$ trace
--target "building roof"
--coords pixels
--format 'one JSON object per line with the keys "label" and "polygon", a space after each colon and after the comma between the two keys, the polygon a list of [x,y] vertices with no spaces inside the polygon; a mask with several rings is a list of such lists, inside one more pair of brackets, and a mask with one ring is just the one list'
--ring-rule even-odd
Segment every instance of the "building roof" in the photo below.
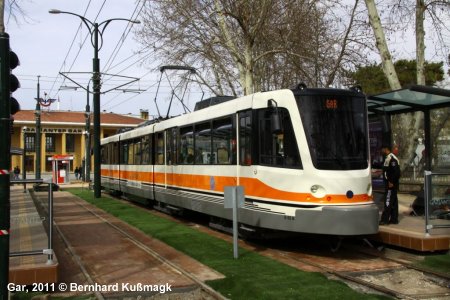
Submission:
{"label": "building roof", "polygon": [[[41,124],[61,124],[84,125],[86,121],[85,116],[85,112],[67,111],[51,111],[41,110]],[[122,127],[126,126],[130,127],[134,127],[147,120],[138,117],[122,115],[113,113],[100,113],[100,122],[102,126],[118,126]],[[14,115],[14,124],[35,124],[35,110],[21,110]],[[91,123],[93,122],[93,118],[91,114]]]}

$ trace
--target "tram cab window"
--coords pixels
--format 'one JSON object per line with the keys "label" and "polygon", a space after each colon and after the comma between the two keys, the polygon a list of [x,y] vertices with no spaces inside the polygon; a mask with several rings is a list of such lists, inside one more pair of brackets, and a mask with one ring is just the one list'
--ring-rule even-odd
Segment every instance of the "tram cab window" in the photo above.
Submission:
{"label": "tram cab window", "polygon": [[156,134],[155,147],[155,164],[158,165],[164,165],[164,133],[162,132],[160,132]]}
{"label": "tram cab window", "polygon": [[[298,147],[291,120],[287,109],[283,108],[277,108],[277,113],[275,108],[268,108],[259,110],[258,109],[259,135],[259,161],[261,165],[291,168],[301,168],[301,164]],[[279,115],[281,130],[273,132],[273,118],[270,117],[275,113]]]}
{"label": "tram cab window", "polygon": [[206,122],[208,123],[199,124],[195,126],[195,137],[194,141],[195,147],[195,164],[199,164],[202,165],[206,164],[210,164],[216,161],[215,155],[211,151],[211,126],[210,122]]}
{"label": "tram cab window", "polygon": [[179,143],[179,152],[178,163],[181,164],[193,164],[194,162],[194,139],[193,126],[190,126],[186,127],[180,128]]}

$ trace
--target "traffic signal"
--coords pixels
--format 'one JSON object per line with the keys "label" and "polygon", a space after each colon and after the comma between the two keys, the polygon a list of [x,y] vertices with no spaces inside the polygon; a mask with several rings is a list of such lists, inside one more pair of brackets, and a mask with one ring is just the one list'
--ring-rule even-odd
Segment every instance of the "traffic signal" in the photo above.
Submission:
{"label": "traffic signal", "polygon": [[0,33],[0,85],[1,89],[0,94],[0,107],[3,111],[4,108],[6,112],[10,111],[8,115],[13,115],[20,110],[20,106],[17,100],[10,95],[14,92],[20,87],[19,81],[15,75],[10,72],[19,65],[19,60],[17,55],[10,50],[9,43],[9,35],[6,33]]}
{"label": "traffic signal", "polygon": [[[10,72],[9,77],[9,85],[10,93],[14,92],[20,87],[20,83],[16,76]],[[9,51],[9,69],[12,70],[16,68],[20,63],[18,57],[15,52],[11,51]],[[12,116],[20,110],[20,105],[19,103],[14,97],[10,96],[10,112]]]}

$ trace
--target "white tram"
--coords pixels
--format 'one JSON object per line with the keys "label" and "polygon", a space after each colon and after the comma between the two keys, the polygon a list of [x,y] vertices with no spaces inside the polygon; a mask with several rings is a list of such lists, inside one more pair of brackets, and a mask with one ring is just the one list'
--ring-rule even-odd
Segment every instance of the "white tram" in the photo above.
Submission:
{"label": "white tram", "polygon": [[378,232],[378,207],[373,203],[370,173],[366,100],[363,94],[354,90],[330,89],[310,89],[299,85],[299,88],[257,93],[213,105],[206,103],[224,99],[216,98],[202,101],[194,112],[144,125],[138,128],[102,139],[101,185],[108,190],[125,194],[134,199],[141,199],[156,206],[197,211],[222,220],[231,220],[231,210],[224,209],[223,194],[225,186],[245,186],[245,206],[239,209],[239,223],[243,228],[280,230],[284,231],[345,236],[373,234]]}

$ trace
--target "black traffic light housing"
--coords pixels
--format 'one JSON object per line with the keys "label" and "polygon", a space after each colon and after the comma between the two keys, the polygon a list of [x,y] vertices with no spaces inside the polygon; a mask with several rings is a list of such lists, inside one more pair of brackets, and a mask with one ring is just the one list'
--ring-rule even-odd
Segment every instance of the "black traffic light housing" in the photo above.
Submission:
{"label": "black traffic light housing", "polygon": [[9,43],[9,35],[6,33],[1,33],[0,36],[0,98],[0,108],[6,110],[7,112],[9,108],[10,115],[14,115],[16,113],[20,110],[20,104],[15,98],[10,95],[14,92],[20,87],[20,83],[15,75],[10,72],[14,69],[20,64],[18,57],[14,52],[10,50]]}
{"label": "black traffic light housing", "polygon": [[[10,73],[9,78],[9,83],[10,93],[12,93],[16,91],[20,86],[20,82],[19,81],[15,75]],[[16,68],[20,63],[18,57],[15,52],[11,51],[9,51],[9,69],[12,70]],[[10,96],[10,111],[12,116],[20,110],[20,105],[19,103],[14,97]]]}

